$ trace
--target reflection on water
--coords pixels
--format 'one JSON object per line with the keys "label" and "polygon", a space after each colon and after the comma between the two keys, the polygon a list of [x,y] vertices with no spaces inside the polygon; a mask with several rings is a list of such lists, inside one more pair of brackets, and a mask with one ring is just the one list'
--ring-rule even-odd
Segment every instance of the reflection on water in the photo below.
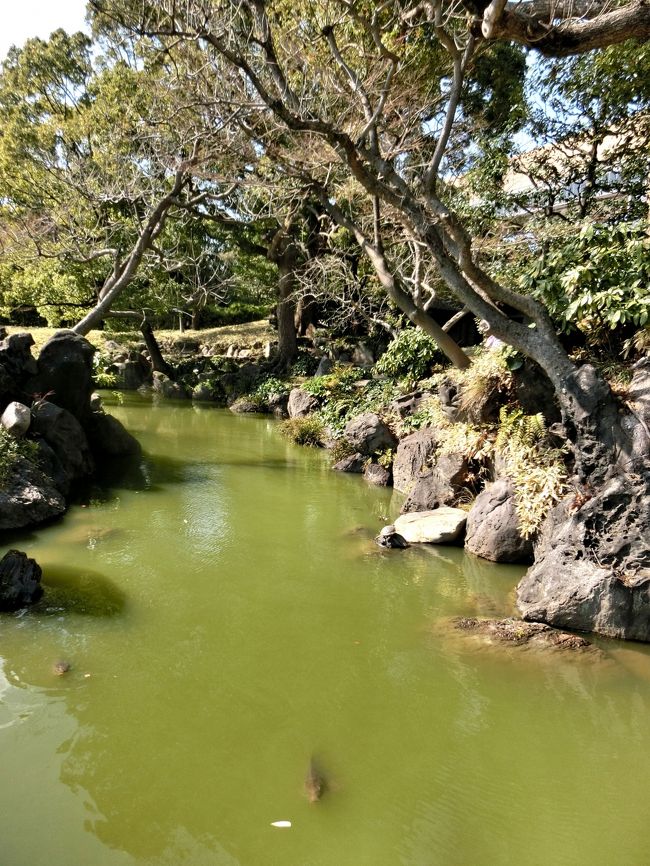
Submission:
{"label": "reflection on water", "polygon": [[[641,831],[650,785],[649,700],[650,656],[645,648],[602,641],[599,658],[482,647],[451,633],[444,623],[455,615],[509,615],[521,568],[485,563],[453,547],[383,551],[371,539],[400,506],[387,491],[367,487],[362,479],[330,473],[322,453],[293,447],[278,437],[272,421],[186,406],[157,407],[135,397],[113,410],[142,440],[146,455],[127,473],[80,502],[61,522],[25,537],[25,547],[44,567],[45,596],[35,609],[0,619],[1,866],[154,866],[390,864],[500,866],[504,864],[642,864],[650,860],[650,842]],[[328,790],[317,805],[306,802],[303,778],[313,753],[328,776]],[[72,670],[58,678],[51,668],[57,660],[68,660]],[[291,821],[291,829],[272,827],[276,821]]]}

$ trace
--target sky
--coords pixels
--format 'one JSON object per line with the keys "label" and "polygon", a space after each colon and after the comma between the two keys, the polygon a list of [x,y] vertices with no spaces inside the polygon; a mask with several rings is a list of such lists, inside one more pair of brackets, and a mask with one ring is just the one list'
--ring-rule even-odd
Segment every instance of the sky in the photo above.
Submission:
{"label": "sky", "polygon": [[47,38],[55,29],[62,28],[72,33],[84,28],[84,23],[86,0],[0,0],[0,61],[4,60],[8,50],[14,44],[20,46],[29,38],[36,36]]}

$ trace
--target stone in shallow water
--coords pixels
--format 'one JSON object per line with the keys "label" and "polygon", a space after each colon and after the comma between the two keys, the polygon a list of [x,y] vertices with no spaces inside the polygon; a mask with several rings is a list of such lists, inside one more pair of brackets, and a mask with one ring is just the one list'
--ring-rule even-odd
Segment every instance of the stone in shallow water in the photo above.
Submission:
{"label": "stone in shallow water", "polygon": [[525,622],[520,620],[508,619],[497,620],[491,619],[485,620],[473,618],[459,618],[454,621],[454,628],[459,631],[467,632],[483,636],[491,642],[518,645],[531,645],[555,649],[582,650],[593,647],[589,641],[578,635],[556,630],[545,624],[536,622]]}
{"label": "stone in shallow water", "polygon": [[44,594],[40,584],[42,573],[38,564],[24,553],[17,550],[10,550],[0,561],[0,610],[12,611],[37,601]]}
{"label": "stone in shallow water", "polygon": [[461,509],[449,507],[441,507],[430,511],[414,512],[401,515],[395,520],[395,529],[408,543],[422,543],[443,544],[452,542],[459,538],[464,530],[468,513]]}

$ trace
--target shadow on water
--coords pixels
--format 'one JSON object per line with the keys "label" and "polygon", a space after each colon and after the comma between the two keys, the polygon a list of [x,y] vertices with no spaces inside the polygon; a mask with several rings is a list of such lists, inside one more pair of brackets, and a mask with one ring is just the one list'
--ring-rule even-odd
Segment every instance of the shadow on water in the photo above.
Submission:
{"label": "shadow on water", "polygon": [[91,570],[60,566],[46,566],[43,572],[42,584],[44,591],[42,599],[30,609],[29,613],[38,616],[59,616],[63,613],[80,615],[99,618],[116,616],[124,610],[126,603],[126,595],[109,579],[97,572]]}

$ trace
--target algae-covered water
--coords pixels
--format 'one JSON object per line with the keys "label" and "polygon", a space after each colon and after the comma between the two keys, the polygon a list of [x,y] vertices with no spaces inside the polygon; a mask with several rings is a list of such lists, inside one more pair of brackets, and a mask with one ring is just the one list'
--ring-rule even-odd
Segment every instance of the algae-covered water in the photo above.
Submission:
{"label": "algae-covered water", "polygon": [[[642,866],[650,862],[650,658],[645,647],[601,642],[602,655],[547,654],[512,648],[494,650],[451,632],[447,619],[462,614],[502,615],[512,611],[512,591],[522,571],[473,559],[452,547],[383,552],[371,539],[399,505],[388,492],[367,487],[361,478],[330,473],[324,453],[289,445],[279,437],[274,422],[207,408],[155,406],[135,396],[110,408],[143,443],[147,455],[133,471],[94,490],[57,525],[4,540],[35,557],[44,570],[45,597],[34,610],[0,617],[0,866],[396,866],[487,866],[559,864]],[[328,781],[322,801],[310,805],[302,785],[312,755]],[[73,670],[56,678],[51,665],[63,659]]]}

